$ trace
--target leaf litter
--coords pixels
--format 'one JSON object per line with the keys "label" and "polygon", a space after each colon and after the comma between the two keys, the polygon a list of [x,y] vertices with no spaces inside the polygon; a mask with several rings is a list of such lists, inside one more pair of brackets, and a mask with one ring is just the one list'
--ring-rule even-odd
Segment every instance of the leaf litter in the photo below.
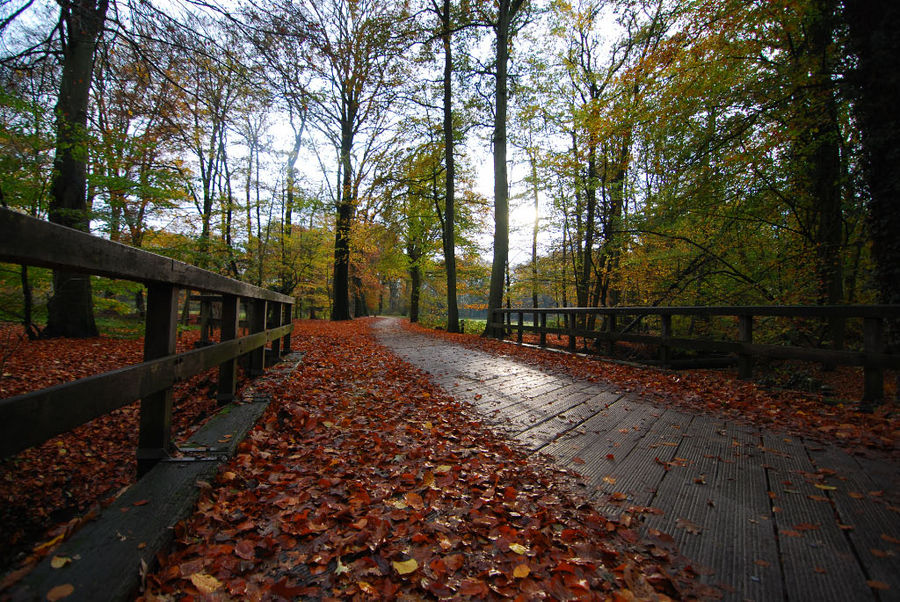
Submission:
{"label": "leaf litter", "polygon": [[575,492],[565,474],[492,432],[466,407],[431,384],[426,374],[397,359],[373,340],[365,320],[342,323],[299,321],[293,347],[305,352],[303,364],[272,394],[273,403],[209,488],[203,488],[193,516],[175,525],[175,544],[148,578],[143,600],[186,600],[214,592],[225,599],[502,598],[610,599],[679,599],[711,595],[682,556],[657,553],[625,524],[608,520]]}

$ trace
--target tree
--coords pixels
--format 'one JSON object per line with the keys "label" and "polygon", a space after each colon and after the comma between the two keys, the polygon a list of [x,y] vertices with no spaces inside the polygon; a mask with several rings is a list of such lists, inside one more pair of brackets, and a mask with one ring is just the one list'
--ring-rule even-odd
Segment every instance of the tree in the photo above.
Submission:
{"label": "tree", "polygon": [[[90,216],[87,204],[86,175],[88,104],[96,46],[105,21],[109,0],[75,0],[61,2],[59,28],[62,53],[62,75],[57,103],[56,148],[49,214],[51,222],[85,231],[89,230]],[[81,338],[97,336],[98,332],[94,319],[91,284],[89,276],[58,270],[53,275],[53,294],[48,307],[48,323],[42,334],[45,337],[74,337]]]}
{"label": "tree", "polygon": [[496,36],[495,89],[494,128],[493,132],[494,198],[494,216],[493,257],[488,300],[488,326],[485,330],[485,335],[496,335],[495,329],[490,327],[494,311],[501,306],[503,294],[509,250],[509,205],[508,198],[509,190],[507,166],[507,135],[508,71],[509,53],[515,30],[516,19],[522,8],[524,0],[498,0],[496,15],[490,21]]}

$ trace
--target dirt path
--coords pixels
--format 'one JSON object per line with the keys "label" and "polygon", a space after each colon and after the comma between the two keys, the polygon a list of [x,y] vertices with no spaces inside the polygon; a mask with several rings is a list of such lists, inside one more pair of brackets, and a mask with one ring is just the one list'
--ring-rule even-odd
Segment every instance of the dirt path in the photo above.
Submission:
{"label": "dirt path", "polygon": [[632,506],[644,507],[644,533],[658,530],[672,535],[682,552],[702,568],[704,582],[723,587],[727,600],[888,600],[900,597],[900,517],[898,507],[900,472],[895,461],[854,457],[837,448],[769,430],[653,405],[612,385],[578,379],[405,330],[395,319],[381,319],[373,324],[379,341],[405,360],[428,372],[435,383],[459,400],[471,403],[494,429],[516,439],[532,453],[549,453],[560,465],[582,474],[598,507],[615,516]]}

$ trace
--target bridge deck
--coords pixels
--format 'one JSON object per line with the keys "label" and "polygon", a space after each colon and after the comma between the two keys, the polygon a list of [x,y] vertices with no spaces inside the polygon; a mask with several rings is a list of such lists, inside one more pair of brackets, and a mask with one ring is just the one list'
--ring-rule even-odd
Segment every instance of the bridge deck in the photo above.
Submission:
{"label": "bridge deck", "polygon": [[382,319],[374,324],[380,341],[405,360],[430,373],[434,381],[459,400],[471,403],[492,427],[513,437],[533,453],[549,453],[559,464],[581,474],[598,507],[615,516],[628,511],[641,517],[645,535],[657,530],[673,536],[682,553],[693,560],[704,581],[723,588],[726,600],[886,600],[900,597],[900,508],[900,470],[892,459],[855,457],[836,447],[718,418],[655,406],[605,383],[577,379],[402,329],[396,321]]}

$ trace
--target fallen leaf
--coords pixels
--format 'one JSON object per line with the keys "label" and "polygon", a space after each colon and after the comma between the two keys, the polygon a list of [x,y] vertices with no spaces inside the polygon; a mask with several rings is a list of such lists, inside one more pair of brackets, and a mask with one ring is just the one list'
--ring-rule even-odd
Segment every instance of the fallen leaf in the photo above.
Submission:
{"label": "fallen leaf", "polygon": [[51,560],[51,567],[54,569],[59,569],[72,562],[72,558],[68,557],[58,556],[54,556]]}
{"label": "fallen leaf", "polygon": [[900,539],[897,538],[889,535],[885,533],[881,534],[881,539],[890,543],[896,544],[900,544]]}
{"label": "fallen leaf", "polygon": [[406,503],[411,507],[416,510],[422,510],[424,507],[424,502],[422,497],[418,494],[414,492],[410,492],[406,494],[405,499]]}
{"label": "fallen leaf", "polygon": [[582,458],[575,456],[572,460],[573,463],[576,464],[581,465],[585,464],[585,462]]}
{"label": "fallen leaf", "polygon": [[56,586],[49,590],[46,596],[47,601],[54,602],[63,599],[74,593],[74,586],[70,584],[65,584]]}
{"label": "fallen leaf", "polygon": [[816,483],[814,486],[819,489],[827,491],[830,491],[837,490],[837,487],[829,485],[819,484],[821,483]]}
{"label": "fallen leaf", "polygon": [[781,529],[779,533],[786,536],[795,537],[802,537],[801,533],[797,531],[789,529]]}
{"label": "fallen leaf", "polygon": [[531,571],[528,565],[524,564],[519,564],[514,568],[513,574],[514,578],[518,579],[522,579],[528,576]]}
{"label": "fallen leaf", "polygon": [[205,573],[195,573],[190,576],[190,582],[203,594],[210,594],[216,591],[222,587],[222,583],[214,577]]}
{"label": "fallen leaf", "polygon": [[609,453],[611,454],[606,454],[606,459],[610,461],[614,461],[615,459],[615,458],[614,454]]}
{"label": "fallen leaf", "polygon": [[604,476],[602,480],[604,482],[611,485],[615,485],[616,481],[616,478],[609,476]]}
{"label": "fallen leaf", "polygon": [[880,581],[872,580],[867,580],[866,582],[872,589],[881,590],[886,590],[890,589],[890,585],[886,583]]}
{"label": "fallen leaf", "polygon": [[509,550],[515,553],[520,555],[524,555],[528,551],[526,547],[518,543],[510,543],[509,546]]}
{"label": "fallen leaf", "polygon": [[696,535],[702,533],[702,527],[698,525],[687,519],[681,518],[676,518],[676,527],[684,529],[689,533]]}
{"label": "fallen leaf", "polygon": [[447,473],[451,471],[452,467],[453,466],[447,465],[438,465],[434,470],[434,472],[439,474],[443,473]]}
{"label": "fallen leaf", "polygon": [[418,569],[418,562],[414,558],[404,561],[393,561],[392,564],[395,570],[401,575],[405,575],[414,572]]}
{"label": "fallen leaf", "polygon": [[141,499],[143,500],[136,501],[131,505],[135,506],[143,506],[148,504],[150,500],[145,499]]}

